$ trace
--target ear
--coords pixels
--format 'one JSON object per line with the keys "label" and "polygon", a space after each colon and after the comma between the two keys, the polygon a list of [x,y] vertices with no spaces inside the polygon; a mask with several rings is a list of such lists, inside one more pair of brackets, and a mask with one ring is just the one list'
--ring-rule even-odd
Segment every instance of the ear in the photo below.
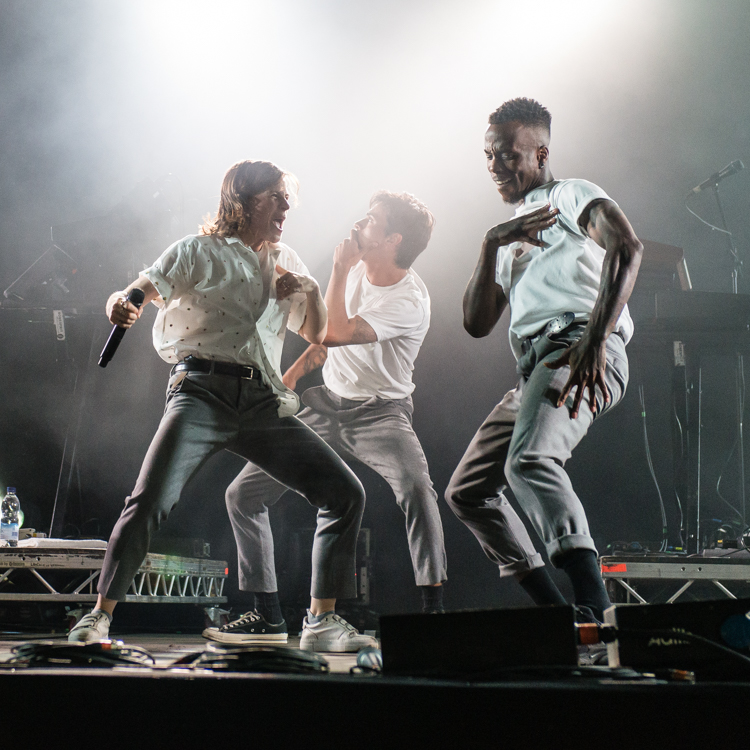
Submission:
{"label": "ear", "polygon": [[542,168],[549,158],[549,150],[546,145],[538,146],[537,153],[537,157],[540,168]]}
{"label": "ear", "polygon": [[398,249],[402,241],[402,235],[399,233],[393,233],[387,236],[387,241],[394,246],[394,249]]}

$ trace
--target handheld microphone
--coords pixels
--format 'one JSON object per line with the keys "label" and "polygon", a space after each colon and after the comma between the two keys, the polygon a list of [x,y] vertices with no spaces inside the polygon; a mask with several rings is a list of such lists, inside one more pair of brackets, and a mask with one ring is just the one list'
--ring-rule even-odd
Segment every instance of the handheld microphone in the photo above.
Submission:
{"label": "handheld microphone", "polygon": [[740,160],[735,160],[718,172],[715,173],[690,191],[692,193],[699,193],[708,188],[713,187],[726,178],[731,176],[744,169],[744,163]]}
{"label": "handheld microphone", "polygon": [[[98,363],[100,367],[106,367],[114,355],[127,329],[116,325],[114,325],[106,343],[101,353]],[[145,296],[143,291],[138,288],[133,288],[127,297],[127,301],[132,303],[136,308],[140,308],[143,303]]]}

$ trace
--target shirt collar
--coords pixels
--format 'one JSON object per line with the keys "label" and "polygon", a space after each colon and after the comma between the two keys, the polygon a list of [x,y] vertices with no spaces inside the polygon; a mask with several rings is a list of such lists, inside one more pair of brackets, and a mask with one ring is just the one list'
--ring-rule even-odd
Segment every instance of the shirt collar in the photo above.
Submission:
{"label": "shirt collar", "polygon": [[[275,258],[281,251],[281,247],[280,243],[271,243],[265,242],[265,246],[268,250],[269,256]],[[236,236],[224,237],[227,244],[231,245],[236,244],[240,244],[248,250],[254,252],[251,248],[244,244],[241,239]]]}

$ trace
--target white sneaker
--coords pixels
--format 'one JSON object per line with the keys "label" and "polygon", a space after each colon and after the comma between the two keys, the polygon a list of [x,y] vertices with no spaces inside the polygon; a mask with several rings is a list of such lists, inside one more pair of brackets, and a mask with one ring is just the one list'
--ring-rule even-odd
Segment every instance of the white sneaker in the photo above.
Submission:
{"label": "white sneaker", "polygon": [[109,639],[109,628],[111,621],[111,615],[101,609],[97,609],[83,616],[81,619],[70,632],[68,636],[68,642],[91,642]]}
{"label": "white sneaker", "polygon": [[300,649],[318,652],[356,652],[365,647],[378,647],[378,640],[371,636],[359,634],[358,630],[341,617],[333,613],[329,613],[318,622],[310,623],[310,610],[303,620],[303,628],[300,640]]}

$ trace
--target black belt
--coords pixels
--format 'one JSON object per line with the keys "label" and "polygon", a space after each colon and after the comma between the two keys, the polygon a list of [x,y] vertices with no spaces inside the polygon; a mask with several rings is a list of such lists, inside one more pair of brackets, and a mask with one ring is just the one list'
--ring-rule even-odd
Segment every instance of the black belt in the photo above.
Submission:
{"label": "black belt", "polygon": [[241,378],[262,380],[262,375],[259,368],[218,361],[200,359],[190,356],[185,359],[174,366],[173,372],[190,371],[197,371],[210,374],[223,375]]}

